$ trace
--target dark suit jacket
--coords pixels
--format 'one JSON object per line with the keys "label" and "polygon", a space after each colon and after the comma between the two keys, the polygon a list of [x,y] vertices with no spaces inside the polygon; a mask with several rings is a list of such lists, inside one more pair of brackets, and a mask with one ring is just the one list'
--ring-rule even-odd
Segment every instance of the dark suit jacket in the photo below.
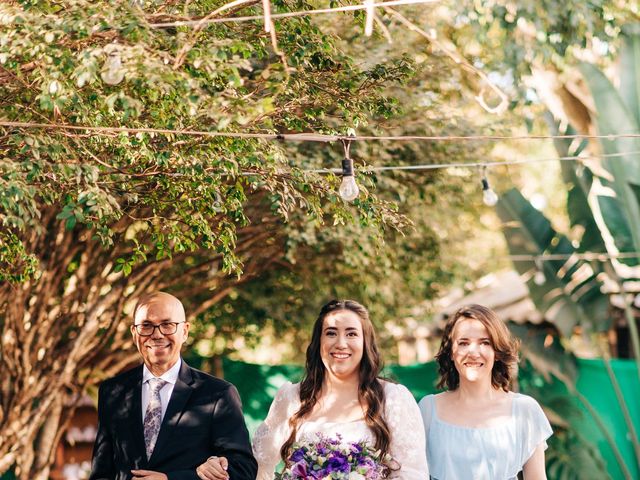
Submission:
{"label": "dark suit jacket", "polygon": [[241,403],[237,390],[232,384],[192,368],[182,361],[178,379],[174,387],[151,458],[147,460],[145,450],[141,401],[143,365],[103,382],[100,388],[98,407],[98,432],[94,447],[90,480],[128,480],[132,478],[131,469],[140,469],[158,471],[166,474],[170,480],[198,480],[195,468],[212,455],[225,456],[229,461],[228,472],[231,480],[256,480],[257,464],[252,452],[248,433],[241,410]]}

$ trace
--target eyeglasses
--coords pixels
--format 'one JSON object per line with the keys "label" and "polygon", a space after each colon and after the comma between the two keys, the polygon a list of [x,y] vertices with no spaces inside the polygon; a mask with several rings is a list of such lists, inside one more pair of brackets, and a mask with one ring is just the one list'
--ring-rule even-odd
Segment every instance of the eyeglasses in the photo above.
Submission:
{"label": "eyeglasses", "polygon": [[133,326],[137,334],[141,336],[152,336],[156,328],[159,329],[160,333],[164,335],[171,335],[177,332],[177,325],[187,322],[164,322],[156,325],[150,323],[134,324]]}

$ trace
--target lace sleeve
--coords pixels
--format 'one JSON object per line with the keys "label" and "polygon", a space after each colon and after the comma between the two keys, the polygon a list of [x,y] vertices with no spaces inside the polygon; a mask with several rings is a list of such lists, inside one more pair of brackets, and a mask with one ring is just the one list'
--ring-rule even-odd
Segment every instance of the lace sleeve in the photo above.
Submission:
{"label": "lace sleeve", "polygon": [[258,464],[257,480],[272,480],[274,476],[274,471],[280,460],[280,448],[290,434],[288,419],[299,408],[299,399],[298,386],[287,382],[278,391],[270,407],[267,417],[255,432],[253,440],[253,452]]}
{"label": "lace sleeve", "polygon": [[426,454],[425,437],[421,415],[417,403],[407,388],[402,385],[387,383],[385,387],[386,400],[385,415],[391,434],[391,454],[401,468],[393,473],[390,478],[405,480],[425,480],[429,478]]}

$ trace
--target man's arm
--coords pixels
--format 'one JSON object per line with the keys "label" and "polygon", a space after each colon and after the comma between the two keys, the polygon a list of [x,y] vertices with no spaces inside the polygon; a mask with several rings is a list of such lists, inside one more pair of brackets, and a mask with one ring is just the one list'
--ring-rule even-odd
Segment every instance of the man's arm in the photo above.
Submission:
{"label": "man's arm", "polygon": [[98,412],[98,421],[97,436],[94,444],[92,460],[92,466],[89,480],[113,480],[116,475],[114,460],[112,440],[107,428],[108,423],[106,419],[107,397],[106,388],[103,383],[99,389]]}
{"label": "man's arm", "polygon": [[[230,480],[255,480],[257,473],[257,462],[253,456],[247,428],[243,417],[240,397],[234,385],[229,385],[215,401],[210,424],[212,443],[210,447],[211,456],[224,457],[228,463],[227,470]],[[177,470],[166,472],[167,480],[200,480],[196,469],[192,470]],[[206,458],[203,463],[199,468],[206,464]],[[149,472],[149,474],[157,474],[157,472]],[[152,480],[156,480],[156,476],[152,476]]]}
{"label": "man's arm", "polygon": [[213,455],[224,457],[228,460],[228,467],[227,471],[231,480],[255,480],[257,473],[257,463],[253,455],[248,432],[244,419],[240,397],[235,387],[231,384],[222,394],[214,407],[212,427],[213,449]]}

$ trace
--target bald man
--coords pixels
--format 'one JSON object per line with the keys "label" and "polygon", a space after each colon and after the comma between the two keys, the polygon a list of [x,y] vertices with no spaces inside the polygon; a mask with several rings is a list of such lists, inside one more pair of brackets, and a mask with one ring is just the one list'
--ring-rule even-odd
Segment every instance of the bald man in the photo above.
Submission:
{"label": "bald man", "polygon": [[94,447],[90,480],[198,480],[197,468],[209,458],[218,468],[211,480],[255,480],[258,467],[253,455],[237,389],[229,383],[189,367],[180,356],[181,348],[188,336],[189,326],[182,303],[172,295],[162,292],[157,292],[140,297],[135,309],[131,334],[143,360],[142,365],[106,381],[100,386],[98,408],[98,432]]}

